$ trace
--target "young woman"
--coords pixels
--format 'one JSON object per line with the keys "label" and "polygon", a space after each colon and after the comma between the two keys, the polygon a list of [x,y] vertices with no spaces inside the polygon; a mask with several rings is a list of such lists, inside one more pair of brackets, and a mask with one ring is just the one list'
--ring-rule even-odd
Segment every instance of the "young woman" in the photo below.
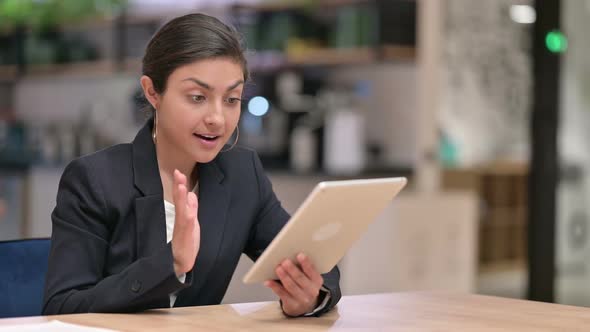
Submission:
{"label": "young woman", "polygon": [[[156,308],[218,304],[223,298],[242,252],[255,260],[290,218],[277,199],[255,152],[235,146],[235,141],[228,142],[236,130],[240,115],[242,91],[248,76],[246,60],[236,32],[215,18],[200,14],[191,14],[171,20],[157,32],[148,45],[143,60],[142,88],[153,115],[131,144],[121,144],[75,160],[69,164],[62,176],[52,217],[53,229],[43,312],[47,314],[87,312],[128,312]],[[338,268],[322,276],[305,255],[300,254],[295,262],[286,260],[276,267],[277,281],[270,280],[264,283],[276,293],[286,316],[318,315],[331,309],[340,299]]]}

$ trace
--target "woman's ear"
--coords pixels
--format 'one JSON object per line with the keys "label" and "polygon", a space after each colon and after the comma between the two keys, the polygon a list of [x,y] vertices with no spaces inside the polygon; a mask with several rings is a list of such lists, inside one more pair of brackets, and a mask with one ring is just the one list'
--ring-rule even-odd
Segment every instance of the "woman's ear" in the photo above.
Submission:
{"label": "woman's ear", "polygon": [[155,90],[151,78],[145,75],[143,75],[140,80],[140,83],[142,87],[143,92],[146,98],[153,108],[157,110],[159,107],[159,102],[160,98],[158,93]]}

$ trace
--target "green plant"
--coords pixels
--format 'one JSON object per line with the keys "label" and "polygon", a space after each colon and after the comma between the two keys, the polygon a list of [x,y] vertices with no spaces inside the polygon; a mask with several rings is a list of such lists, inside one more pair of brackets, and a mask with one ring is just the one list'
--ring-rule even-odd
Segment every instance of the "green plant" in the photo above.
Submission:
{"label": "green plant", "polygon": [[53,26],[64,23],[73,23],[82,21],[93,17],[108,16],[113,16],[119,13],[127,4],[127,0],[0,0],[0,28],[6,29],[18,26],[24,26],[32,28],[43,28],[49,26]]}

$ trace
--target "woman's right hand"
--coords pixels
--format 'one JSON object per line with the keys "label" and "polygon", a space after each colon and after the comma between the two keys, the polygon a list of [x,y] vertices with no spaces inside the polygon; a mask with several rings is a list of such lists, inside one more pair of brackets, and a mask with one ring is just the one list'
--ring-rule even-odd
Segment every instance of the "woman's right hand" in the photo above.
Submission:
{"label": "woman's right hand", "polygon": [[174,182],[173,196],[175,208],[175,221],[172,240],[172,249],[174,260],[174,269],[177,276],[179,276],[190,271],[193,267],[200,247],[200,226],[198,220],[198,201],[195,193],[187,191],[187,180],[186,176],[176,169],[173,176]]}

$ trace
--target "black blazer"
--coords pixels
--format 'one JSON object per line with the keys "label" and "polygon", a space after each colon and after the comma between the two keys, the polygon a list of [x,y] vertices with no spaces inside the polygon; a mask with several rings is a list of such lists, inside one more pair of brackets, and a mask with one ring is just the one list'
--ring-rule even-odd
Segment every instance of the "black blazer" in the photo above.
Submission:
{"label": "black blazer", "polygon": [[[255,261],[288,220],[289,216],[278,200],[255,152],[240,147],[219,154],[212,162],[199,165],[199,208],[198,215],[201,231],[201,244],[194,268],[188,273],[185,284],[179,282],[174,272],[171,245],[166,243],[166,230],[162,188],[154,145],[151,137],[152,119],[140,131],[132,143],[118,145],[72,161],[66,168],[60,181],[56,206],[52,214],[52,236],[48,270],[46,280],[43,314],[56,314],[90,312],[128,312],[169,307],[169,294],[179,291],[175,306],[187,306],[220,304],[242,252]],[[331,293],[331,301],[320,314],[332,308],[340,299],[339,272],[337,267],[324,276],[325,286]]]}

